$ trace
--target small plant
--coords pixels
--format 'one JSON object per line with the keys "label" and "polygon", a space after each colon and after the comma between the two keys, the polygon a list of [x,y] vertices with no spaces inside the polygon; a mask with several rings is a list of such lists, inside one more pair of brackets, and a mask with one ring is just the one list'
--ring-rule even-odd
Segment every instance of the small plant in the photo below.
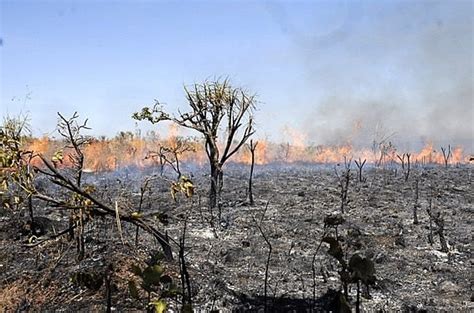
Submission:
{"label": "small plant", "polygon": [[363,258],[357,253],[353,255],[347,263],[344,257],[344,253],[340,242],[333,237],[323,237],[323,241],[329,244],[328,254],[335,258],[341,266],[341,270],[339,272],[339,276],[343,290],[344,298],[341,298],[340,301],[349,303],[348,290],[349,284],[357,284],[356,312],[360,313],[360,283],[364,283],[369,293],[369,286],[374,284],[376,280],[375,275],[375,269],[373,261],[368,258]]}
{"label": "small plant", "polygon": [[2,206],[9,208],[15,207],[18,208],[27,200],[31,226],[35,225],[32,202],[32,195],[35,189],[34,184],[35,173],[31,164],[31,162],[35,156],[34,152],[24,149],[24,144],[27,138],[29,131],[28,118],[20,116],[18,117],[5,117],[0,130],[0,194],[2,201]]}
{"label": "small plant", "polygon": [[340,204],[341,213],[344,214],[345,210],[345,209],[348,205],[349,204],[348,195],[349,184],[351,176],[350,172],[351,170],[351,159],[347,160],[345,156],[344,159],[344,168],[341,174],[338,171],[336,166],[335,169],[335,173],[338,179],[338,183],[340,188],[340,192],[341,206]]}
{"label": "small plant", "polygon": [[[441,247],[441,251],[446,253],[449,252],[449,248],[447,242],[444,232],[445,228],[445,223],[443,214],[440,212],[435,212],[432,208],[432,201],[430,198],[429,203],[429,207],[427,210],[430,220],[430,232],[428,238],[430,244],[434,244],[433,233],[439,236]],[[432,221],[436,226],[436,228],[433,228]]]}
{"label": "small plant", "polygon": [[171,144],[167,145],[163,145],[159,147],[158,151],[149,151],[145,159],[151,158],[152,159],[159,159],[160,167],[160,172],[163,176],[164,166],[169,165],[177,175],[178,181],[182,175],[180,165],[180,158],[183,154],[187,152],[191,152],[195,151],[195,150],[190,141],[186,139],[180,137],[176,137]]}
{"label": "small plant", "polygon": [[[141,281],[139,286],[147,293],[147,303],[148,307],[153,309],[153,311],[158,313],[165,312],[168,304],[166,300],[167,299],[176,297],[179,292],[171,277],[171,276],[164,274],[164,268],[156,262],[142,269],[139,265],[132,265],[131,270]],[[134,280],[129,280],[128,285],[130,296],[135,299],[140,299],[138,288]],[[158,297],[152,299],[151,293],[158,294]]]}
{"label": "small plant", "polygon": [[185,195],[188,198],[193,197],[195,188],[193,182],[188,178],[184,176],[181,176],[178,181],[174,182],[171,183],[171,185],[170,189],[172,197],[174,201],[177,201],[177,194],[181,193]]}
{"label": "small plant", "polygon": [[337,241],[338,239],[338,226],[343,224],[345,221],[344,216],[343,218],[342,214],[337,213],[333,213],[333,214],[326,215],[324,219],[324,227],[325,231],[328,227],[330,227],[334,228],[335,232],[335,237]]}

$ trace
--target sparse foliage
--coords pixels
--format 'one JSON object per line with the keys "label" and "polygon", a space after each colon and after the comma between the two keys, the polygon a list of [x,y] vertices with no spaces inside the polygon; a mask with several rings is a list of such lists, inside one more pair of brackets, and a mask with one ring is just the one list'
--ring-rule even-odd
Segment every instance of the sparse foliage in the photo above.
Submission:
{"label": "sparse foliage", "polygon": [[[185,87],[185,92],[190,111],[183,113],[179,112],[178,116],[173,116],[163,111],[161,104],[157,100],[153,108],[145,107],[139,112],[134,113],[132,117],[138,120],[146,120],[154,124],[163,121],[171,121],[183,127],[197,131],[202,134],[205,140],[205,150],[209,160],[211,171],[211,184],[209,196],[209,206],[214,209],[219,203],[223,184],[223,166],[240,148],[254,132],[252,113],[256,103],[255,95],[250,94],[242,88],[236,88],[231,85],[229,79],[224,80],[206,81],[201,84],[197,83],[190,87]],[[223,141],[217,140],[222,135]]]}
{"label": "sparse foliage", "polygon": [[161,175],[163,175],[164,166],[169,165],[177,175],[178,180],[181,178],[182,174],[180,166],[180,158],[184,152],[190,152],[194,151],[194,148],[187,139],[181,137],[177,137],[171,144],[167,145],[160,145],[158,151],[149,151],[145,159],[151,158],[155,160],[159,159]]}

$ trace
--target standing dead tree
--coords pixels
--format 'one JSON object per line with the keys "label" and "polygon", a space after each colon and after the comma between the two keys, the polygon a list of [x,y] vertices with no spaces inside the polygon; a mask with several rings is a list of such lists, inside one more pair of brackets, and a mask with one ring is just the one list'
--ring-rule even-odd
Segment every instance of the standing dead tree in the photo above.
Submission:
{"label": "standing dead tree", "polygon": [[[235,154],[254,132],[253,123],[253,112],[256,102],[256,96],[241,88],[236,88],[231,85],[228,79],[223,80],[207,81],[201,84],[196,83],[191,87],[185,87],[185,92],[190,111],[185,113],[178,112],[178,116],[172,116],[163,111],[162,107],[157,100],[153,108],[145,107],[139,112],[134,113],[132,117],[137,120],[146,120],[154,124],[164,121],[171,121],[183,127],[197,131],[202,134],[205,140],[205,150],[209,160],[211,175],[211,185],[209,195],[209,208],[214,208],[219,204],[223,183],[223,165]],[[223,130],[222,141],[217,140]]]}
{"label": "standing dead tree", "polygon": [[[148,176],[143,182],[140,187],[140,198],[138,207],[137,211],[132,213],[132,216],[136,218],[141,218],[143,209],[145,193],[150,192],[151,187],[150,189],[149,183],[157,177],[152,176]],[[138,246],[139,238],[139,227],[137,224],[136,228],[135,237],[135,246]]]}
{"label": "standing dead tree", "polygon": [[266,214],[269,202],[267,202],[267,203],[260,219],[258,223],[254,216],[253,219],[259,231],[266,243],[268,247],[268,251],[267,258],[265,266],[264,289],[264,311],[265,313],[269,312],[268,305],[267,297],[269,269],[270,262],[273,249],[272,245],[264,231],[262,227],[262,225],[265,215]]}
{"label": "standing dead tree", "polygon": [[405,181],[409,181],[408,180],[410,174],[411,166],[410,160],[411,154],[409,153],[404,153],[401,155],[397,154],[397,157],[400,161],[402,168],[403,174],[404,172]]}
{"label": "standing dead tree", "polygon": [[182,312],[192,312],[192,292],[191,287],[190,276],[187,267],[185,256],[185,242],[186,236],[187,218],[185,218],[184,223],[182,236],[179,239],[179,260],[181,283],[182,309]]}
{"label": "standing dead tree", "polygon": [[419,224],[417,212],[420,207],[421,207],[419,203],[419,180],[418,177],[415,181],[415,199],[413,209],[413,224]]}
{"label": "standing dead tree", "polygon": [[359,182],[362,182],[366,180],[364,178],[363,180],[362,171],[364,166],[366,162],[366,159],[365,159],[362,161],[360,157],[358,162],[357,160],[354,161],[358,169],[358,172]]}
{"label": "standing dead tree", "polygon": [[349,203],[348,198],[348,193],[350,178],[351,162],[350,158],[348,161],[345,156],[344,159],[344,169],[341,174],[338,172],[337,167],[335,167],[335,171],[338,181],[340,189],[341,209],[341,213],[344,213],[345,209]]}
{"label": "standing dead tree", "polygon": [[[82,176],[84,165],[84,155],[82,151],[83,147],[90,143],[90,137],[82,135],[81,131],[90,129],[87,125],[87,118],[81,125],[77,120],[79,116],[77,112],[74,112],[73,116],[68,119],[66,118],[58,112],[59,119],[58,124],[58,132],[66,141],[65,149],[72,149],[72,152],[68,154],[68,157],[72,166],[76,186],[81,187]],[[80,260],[84,258],[85,251],[84,232],[87,204],[89,202],[84,202],[82,198],[76,196],[72,198],[73,205],[79,207],[79,209],[72,209],[69,219],[69,225],[71,228],[73,224],[77,224],[76,230],[76,234],[71,233],[71,237],[75,237],[77,244],[78,257]],[[62,159],[56,154],[56,159],[62,163]]]}
{"label": "standing dead tree", "polygon": [[446,169],[448,166],[449,160],[452,156],[451,146],[449,144],[448,147],[449,148],[441,147],[441,150],[443,155],[443,159]]}
{"label": "standing dead tree", "polygon": [[249,180],[248,193],[249,203],[252,207],[254,204],[254,200],[253,195],[252,184],[253,176],[255,161],[255,152],[258,142],[253,142],[253,140],[250,140],[250,144],[248,146],[251,156],[251,162]]}

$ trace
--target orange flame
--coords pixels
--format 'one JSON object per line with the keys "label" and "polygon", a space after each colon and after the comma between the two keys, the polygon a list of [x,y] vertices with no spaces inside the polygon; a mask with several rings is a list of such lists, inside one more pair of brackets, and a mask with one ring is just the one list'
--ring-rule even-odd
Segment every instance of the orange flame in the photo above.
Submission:
{"label": "orange flame", "polygon": [[[158,165],[157,158],[145,158],[152,151],[157,151],[160,145],[171,147],[176,146],[179,135],[179,129],[174,125],[169,128],[167,138],[161,138],[155,134],[145,137],[138,136],[129,132],[120,134],[112,139],[95,139],[83,149],[85,157],[85,170],[97,172],[110,171],[129,166],[141,168]],[[294,163],[338,163],[343,162],[345,158],[350,159],[365,159],[370,163],[378,162],[381,153],[370,149],[355,149],[350,143],[336,146],[326,146],[320,145],[316,146],[306,145],[306,135],[286,127],[284,131],[290,139],[284,144],[279,144],[260,139],[257,145],[255,153],[255,164],[262,165],[275,162]],[[425,164],[444,164],[445,158],[441,150],[435,150],[433,143],[428,143],[418,152],[411,151],[411,162]],[[208,164],[207,156],[201,141],[190,140],[186,142],[193,149],[183,152],[180,156],[180,162],[201,165]],[[45,137],[31,140],[28,144],[28,149],[44,155],[49,158],[61,148],[62,142]],[[451,152],[448,164],[469,163],[469,156],[464,154],[462,147],[454,147]],[[244,146],[232,157],[231,162],[250,164],[251,160],[251,155],[248,147]],[[386,157],[392,162],[400,163],[396,156],[397,151],[394,149],[389,151]],[[66,155],[71,152],[65,149],[64,154],[63,166],[70,166],[71,162]],[[34,160],[34,165],[40,165],[38,160]]]}

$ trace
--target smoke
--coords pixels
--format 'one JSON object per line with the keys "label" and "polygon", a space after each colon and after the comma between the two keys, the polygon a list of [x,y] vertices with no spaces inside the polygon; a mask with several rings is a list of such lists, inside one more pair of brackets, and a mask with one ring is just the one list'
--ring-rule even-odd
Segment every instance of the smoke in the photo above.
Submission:
{"label": "smoke", "polygon": [[350,142],[355,145],[370,145],[373,140],[388,137],[402,148],[417,148],[431,140],[436,146],[450,144],[464,146],[468,153],[474,152],[473,93],[473,3],[466,1],[376,3],[371,1],[367,3],[362,2],[344,9],[346,19],[334,32],[333,41],[330,33],[322,38],[315,36],[312,40],[300,41],[301,36],[295,37],[294,45],[300,49],[308,84],[315,86],[313,108],[307,116],[304,125],[312,142],[319,144],[333,144]]}

